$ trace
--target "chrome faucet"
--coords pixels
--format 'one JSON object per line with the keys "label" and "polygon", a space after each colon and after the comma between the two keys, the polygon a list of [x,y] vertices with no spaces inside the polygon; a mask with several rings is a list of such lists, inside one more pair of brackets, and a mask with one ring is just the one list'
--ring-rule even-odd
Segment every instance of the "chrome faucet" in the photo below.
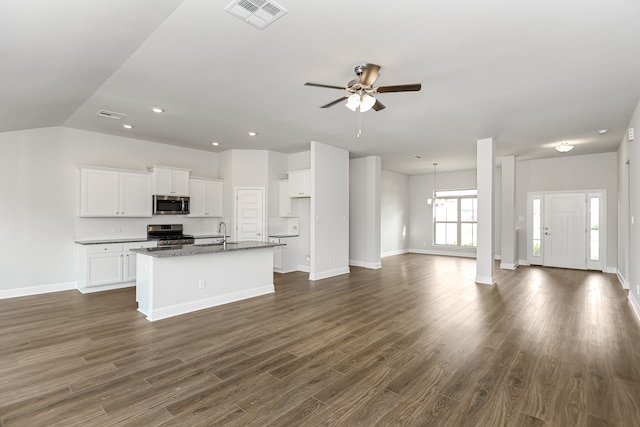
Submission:
{"label": "chrome faucet", "polygon": [[218,233],[221,233],[221,231],[224,227],[224,231],[222,233],[222,241],[223,249],[227,250],[226,249],[227,245],[226,234],[226,223],[223,221],[222,220],[219,224],[218,229]]}

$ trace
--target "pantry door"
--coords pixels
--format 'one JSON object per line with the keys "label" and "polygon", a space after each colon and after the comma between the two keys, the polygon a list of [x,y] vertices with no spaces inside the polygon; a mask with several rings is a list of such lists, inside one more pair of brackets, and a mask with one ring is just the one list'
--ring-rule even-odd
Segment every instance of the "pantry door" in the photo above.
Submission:
{"label": "pantry door", "polygon": [[236,188],[236,241],[243,241],[248,240],[257,241],[265,241],[264,194],[264,188]]}

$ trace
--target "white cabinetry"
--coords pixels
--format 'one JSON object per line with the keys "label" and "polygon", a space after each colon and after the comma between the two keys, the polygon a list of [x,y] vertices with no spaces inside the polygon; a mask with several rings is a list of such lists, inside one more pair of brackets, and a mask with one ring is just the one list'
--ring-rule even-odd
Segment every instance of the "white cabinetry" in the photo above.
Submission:
{"label": "white cabinetry", "polygon": [[210,179],[192,178],[189,183],[190,209],[189,217],[223,217],[223,181]]}
{"label": "white cabinetry", "polygon": [[159,195],[184,196],[189,196],[189,175],[190,169],[175,168],[160,166],[154,166],[149,170],[152,170],[154,175],[154,194]]}
{"label": "white cabinetry", "polygon": [[285,273],[297,270],[296,254],[298,237],[283,237],[285,238],[270,237],[268,242],[275,243],[283,243],[287,246],[279,246],[273,248],[273,268],[275,272]]}
{"label": "white cabinetry", "polygon": [[129,252],[134,248],[154,247],[158,244],[154,241],[152,242],[110,243],[90,245],[79,245],[79,266],[78,289],[83,293],[120,288],[134,285],[136,278],[136,254]]}
{"label": "white cabinetry", "polygon": [[291,217],[291,199],[289,193],[289,180],[279,180],[279,217]]}
{"label": "white cabinetry", "polygon": [[152,217],[151,191],[151,174],[145,172],[129,171],[101,168],[81,168],[80,173],[80,216],[85,217]]}
{"label": "white cabinetry", "polygon": [[294,198],[307,197],[311,197],[311,169],[306,169],[304,170],[292,171],[288,172],[289,180],[289,196]]}

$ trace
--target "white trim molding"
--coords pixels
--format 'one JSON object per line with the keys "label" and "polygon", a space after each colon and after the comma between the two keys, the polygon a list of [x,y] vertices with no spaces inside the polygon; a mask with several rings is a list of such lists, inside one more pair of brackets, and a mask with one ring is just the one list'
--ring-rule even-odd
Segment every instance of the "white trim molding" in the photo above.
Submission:
{"label": "white trim molding", "polygon": [[633,292],[629,292],[628,297],[628,298],[631,303],[633,310],[640,321],[640,303]]}
{"label": "white trim molding", "polygon": [[451,256],[455,257],[476,258],[476,254],[475,253],[448,251],[427,250],[423,249],[409,249],[409,253],[413,253],[429,255]]}
{"label": "white trim molding", "polygon": [[370,269],[380,269],[382,266],[381,262],[377,262],[373,263],[369,262],[365,262],[356,260],[349,260],[349,265],[351,266],[362,267]]}
{"label": "white trim molding", "polygon": [[630,288],[630,281],[626,279],[625,278],[621,271],[618,269],[616,269],[615,273],[617,277],[623,288],[624,289],[629,290]]}
{"label": "white trim molding", "polygon": [[501,263],[500,265],[500,269],[515,270],[518,268],[519,264],[517,263]]}
{"label": "white trim molding", "polygon": [[20,288],[16,288],[4,290],[0,290],[0,299],[4,299],[20,297],[43,294],[54,292],[65,291],[75,289],[77,288],[77,284],[76,280],[71,282],[68,282],[53,284],[33,286]]}
{"label": "white trim molding", "polygon": [[342,268],[320,272],[319,272],[315,274],[314,275],[310,274],[309,279],[314,281],[332,277],[336,276],[350,273],[350,269],[348,267],[346,268]]}
{"label": "white trim molding", "polygon": [[381,253],[381,258],[387,257],[390,256],[405,254],[409,253],[411,251],[408,249],[399,249],[401,250],[397,250],[385,252]]}

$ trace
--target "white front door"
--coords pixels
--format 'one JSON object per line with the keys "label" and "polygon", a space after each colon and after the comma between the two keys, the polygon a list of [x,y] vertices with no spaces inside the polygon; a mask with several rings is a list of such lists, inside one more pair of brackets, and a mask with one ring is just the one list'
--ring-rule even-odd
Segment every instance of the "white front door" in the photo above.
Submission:
{"label": "white front door", "polygon": [[253,240],[264,241],[265,218],[264,217],[264,189],[260,188],[236,188],[236,241]]}
{"label": "white front door", "polygon": [[543,249],[543,266],[582,269],[586,269],[586,249],[585,236],[586,232],[585,223],[586,193],[557,193],[557,194],[544,194]]}

